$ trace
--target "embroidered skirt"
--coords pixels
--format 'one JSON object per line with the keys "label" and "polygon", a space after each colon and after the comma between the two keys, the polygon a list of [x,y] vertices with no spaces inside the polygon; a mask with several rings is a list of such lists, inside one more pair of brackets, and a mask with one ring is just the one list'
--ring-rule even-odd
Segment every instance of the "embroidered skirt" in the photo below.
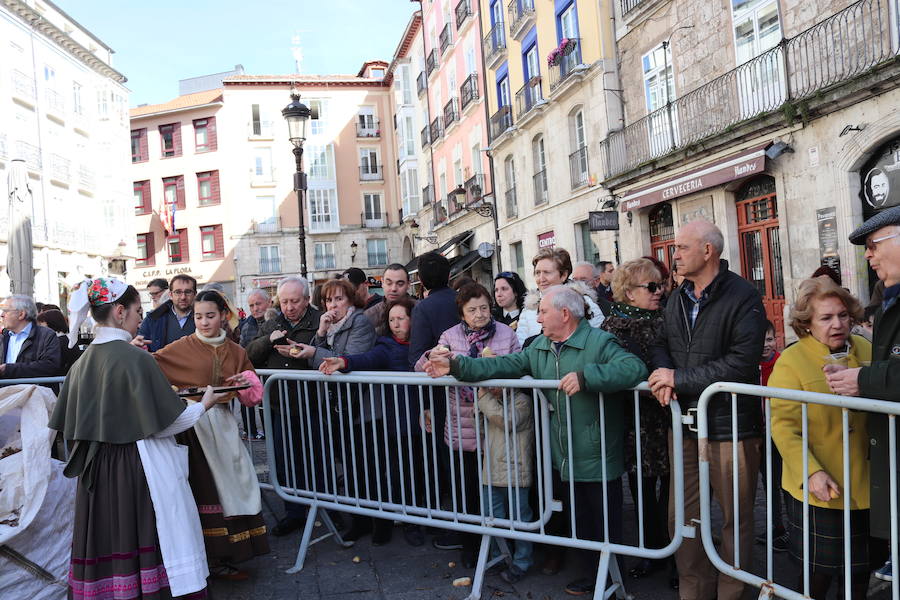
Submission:
{"label": "embroidered skirt", "polygon": [[[136,443],[119,445],[102,444],[93,462],[94,489],[89,491],[80,480],[76,491],[75,514],[68,598],[76,600],[106,600],[135,599],[164,600],[172,598],[166,573],[160,552],[153,506]],[[198,599],[206,597],[206,589],[182,598]]]}
{"label": "embroidered skirt", "polygon": [[210,564],[214,566],[217,562],[236,563],[245,561],[259,555],[267,554],[270,550],[266,534],[267,530],[261,514],[225,518],[214,480],[196,433],[192,428],[175,437],[178,442],[187,446],[189,450],[189,483],[198,507],[207,555]]}

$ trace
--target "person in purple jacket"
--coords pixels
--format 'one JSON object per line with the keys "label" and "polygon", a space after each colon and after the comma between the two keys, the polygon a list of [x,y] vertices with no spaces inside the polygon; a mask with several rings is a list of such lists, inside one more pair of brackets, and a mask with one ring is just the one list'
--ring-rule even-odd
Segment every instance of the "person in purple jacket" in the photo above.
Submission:
{"label": "person in purple jacket", "polygon": [[[431,352],[448,353],[452,356],[462,355],[477,358],[485,356],[500,356],[517,352],[521,350],[515,331],[494,319],[491,312],[492,300],[490,292],[478,283],[471,283],[459,289],[456,296],[457,310],[462,322],[449,328],[440,335],[436,347],[423,354],[416,363],[415,371],[424,371]],[[476,424],[474,388],[458,387],[449,389],[447,396],[446,421],[442,431],[435,429],[438,439],[443,441],[443,455],[452,454],[457,494],[463,489],[462,497],[453,498],[457,512],[479,513],[480,506],[479,489],[477,475],[480,468],[477,458]],[[474,568],[480,536],[466,533],[461,536],[462,553],[461,562],[465,568]],[[432,428],[431,415],[425,414],[425,428]],[[434,546],[441,548],[441,541],[436,537]],[[439,426],[436,417],[432,423],[435,428]]]}
{"label": "person in purple jacket", "polygon": [[[399,504],[420,504],[423,496],[422,484],[424,480],[421,436],[421,430],[418,425],[419,407],[414,391],[406,386],[385,385],[380,387],[380,395],[373,400],[383,403],[382,411],[387,433],[387,450],[385,462],[391,469],[391,502]],[[386,370],[404,372],[408,371],[409,340],[412,311],[416,302],[409,296],[403,296],[388,304],[383,312],[384,316],[383,330],[390,335],[380,336],[371,350],[360,354],[325,358],[318,369],[328,376],[337,372]],[[424,536],[419,526],[407,523],[404,527],[404,538],[411,546],[423,546]],[[391,529],[378,521],[374,523],[373,545],[379,546],[387,543],[391,538]],[[404,465],[403,474],[405,485],[401,486],[400,462],[412,451],[412,465]],[[360,535],[372,530],[371,521],[354,533]]]}

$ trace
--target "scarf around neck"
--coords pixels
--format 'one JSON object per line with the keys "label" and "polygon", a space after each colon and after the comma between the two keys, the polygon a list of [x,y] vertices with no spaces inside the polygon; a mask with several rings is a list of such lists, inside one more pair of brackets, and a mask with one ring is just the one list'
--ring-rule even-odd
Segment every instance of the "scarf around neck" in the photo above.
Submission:
{"label": "scarf around neck", "polygon": [[355,311],[355,307],[351,306],[343,318],[333,323],[329,326],[325,336],[329,347],[333,347],[334,338],[339,329],[343,326]]}
{"label": "scarf around neck", "polygon": [[214,337],[207,337],[202,335],[199,331],[195,331],[195,334],[198,339],[204,343],[211,346],[218,346],[224,343],[226,338],[226,333],[224,329],[220,329],[218,335]]}
{"label": "scarf around neck", "polygon": [[480,357],[482,352],[486,346],[486,341],[494,336],[496,329],[496,322],[492,317],[488,324],[483,328],[476,330],[471,329],[463,320],[462,324],[466,340],[469,345],[468,356],[475,358]]}
{"label": "scarf around neck", "polygon": [[613,315],[618,316],[636,319],[641,319],[645,320],[652,319],[660,315],[660,310],[652,310],[640,308],[635,306],[619,302],[615,302],[613,305]]}

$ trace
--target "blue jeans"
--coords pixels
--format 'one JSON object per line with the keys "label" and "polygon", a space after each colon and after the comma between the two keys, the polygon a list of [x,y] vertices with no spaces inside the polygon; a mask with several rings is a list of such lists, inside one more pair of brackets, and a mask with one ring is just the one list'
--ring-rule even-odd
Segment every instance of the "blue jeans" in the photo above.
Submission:
{"label": "blue jeans", "polygon": [[[492,515],[496,518],[508,518],[509,488],[484,485],[484,515]],[[512,496],[511,519],[526,522],[532,520],[532,511],[529,504],[529,496],[530,488],[526,487],[513,488]],[[513,565],[523,572],[527,572],[533,563],[533,543],[525,541],[508,539],[507,542],[510,546],[514,546],[513,555]],[[490,558],[494,558],[500,554],[499,546],[493,541],[491,547]]]}

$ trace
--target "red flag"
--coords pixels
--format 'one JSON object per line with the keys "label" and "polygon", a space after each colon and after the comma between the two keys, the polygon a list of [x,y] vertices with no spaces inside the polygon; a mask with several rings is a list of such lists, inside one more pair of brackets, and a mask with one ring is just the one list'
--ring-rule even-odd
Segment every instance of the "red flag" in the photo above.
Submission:
{"label": "red flag", "polygon": [[168,235],[175,235],[175,221],[176,203],[171,203],[167,202],[165,197],[163,197],[163,205],[160,217],[163,225]]}

